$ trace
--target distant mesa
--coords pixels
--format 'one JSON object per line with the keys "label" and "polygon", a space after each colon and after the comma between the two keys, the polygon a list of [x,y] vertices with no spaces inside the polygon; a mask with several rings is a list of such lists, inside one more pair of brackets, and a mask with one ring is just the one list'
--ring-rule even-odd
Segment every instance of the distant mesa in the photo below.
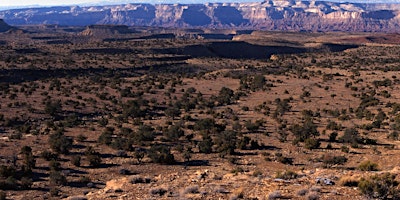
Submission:
{"label": "distant mesa", "polygon": [[91,36],[100,38],[103,37],[107,37],[111,35],[117,35],[133,33],[135,32],[127,27],[129,26],[123,25],[91,25],[86,27],[86,29],[80,33],[80,35],[85,36]]}
{"label": "distant mesa", "polygon": [[0,18],[4,19],[11,25],[23,25],[56,24],[62,26],[87,26],[86,30],[81,33],[82,35],[95,36],[126,33],[130,31],[126,26],[89,26],[95,24],[108,24],[144,27],[189,28],[196,29],[200,28],[221,29],[257,30],[300,31],[322,32],[333,31],[366,32],[387,32],[398,33],[400,25],[400,4],[380,3],[375,4],[361,3],[346,3],[323,1],[268,0],[263,2],[245,3],[218,3],[196,4],[132,4],[82,7],[72,6],[21,9],[0,11]]}
{"label": "distant mesa", "polygon": [[0,19],[0,33],[6,32],[11,30],[14,29],[13,27],[9,25],[5,22],[4,21],[3,19]]}

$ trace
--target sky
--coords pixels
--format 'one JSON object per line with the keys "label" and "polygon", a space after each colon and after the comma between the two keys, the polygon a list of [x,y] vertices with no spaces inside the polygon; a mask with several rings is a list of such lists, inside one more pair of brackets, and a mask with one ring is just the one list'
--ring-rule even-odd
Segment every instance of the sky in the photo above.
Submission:
{"label": "sky", "polygon": [[[204,0],[70,0],[66,1],[48,0],[0,0],[0,7],[13,7],[18,6],[18,7],[43,6],[68,5],[78,5],[109,4],[113,4],[136,3],[141,3],[145,2],[150,3],[194,3],[217,2],[258,2],[263,0]],[[330,1],[345,2],[365,2],[370,3],[379,2],[383,2],[400,3],[400,0],[332,0]]]}
{"label": "sky", "polygon": [[150,3],[154,4],[171,3],[195,3],[218,2],[260,2],[264,0],[70,0],[66,1],[48,0],[0,0],[0,7],[22,7],[43,6],[47,6],[70,5],[96,5],[115,4],[138,3]]}

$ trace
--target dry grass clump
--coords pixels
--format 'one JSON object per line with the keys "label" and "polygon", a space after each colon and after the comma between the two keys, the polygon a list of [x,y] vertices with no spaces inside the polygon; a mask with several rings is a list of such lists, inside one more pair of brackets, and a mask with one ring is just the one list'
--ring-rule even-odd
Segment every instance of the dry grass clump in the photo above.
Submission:
{"label": "dry grass clump", "polygon": [[341,186],[353,187],[357,187],[360,180],[360,177],[358,176],[350,175],[346,175],[348,176],[343,176],[339,179],[338,184]]}

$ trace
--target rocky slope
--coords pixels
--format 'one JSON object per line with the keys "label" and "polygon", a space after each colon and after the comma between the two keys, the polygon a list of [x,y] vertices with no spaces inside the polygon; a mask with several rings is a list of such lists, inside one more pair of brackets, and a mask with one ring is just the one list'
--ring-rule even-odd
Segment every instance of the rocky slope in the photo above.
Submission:
{"label": "rocky slope", "polygon": [[0,32],[5,32],[10,30],[11,28],[12,30],[12,27],[8,25],[8,24],[3,21],[5,20],[0,19]]}
{"label": "rocky slope", "polygon": [[1,11],[0,18],[4,18],[9,24],[17,25],[36,24],[85,25],[98,24],[115,24],[133,26],[193,27],[222,28],[239,28],[248,29],[310,31],[372,31],[395,32],[400,31],[400,4],[370,4],[348,3],[337,3],[321,1],[276,0],[256,3],[220,3],[198,4],[161,4],[157,5],[145,4],[132,4],[108,6],[82,7],[57,7],[24,9]]}

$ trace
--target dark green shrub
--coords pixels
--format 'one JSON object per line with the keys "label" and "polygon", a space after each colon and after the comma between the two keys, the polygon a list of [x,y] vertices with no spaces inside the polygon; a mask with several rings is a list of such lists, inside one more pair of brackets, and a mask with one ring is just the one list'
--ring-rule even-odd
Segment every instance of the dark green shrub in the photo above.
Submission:
{"label": "dark green shrub", "polygon": [[150,149],[148,154],[151,160],[156,163],[165,164],[174,164],[175,162],[174,155],[170,153],[170,148],[164,145],[153,145]]}
{"label": "dark green shrub", "polygon": [[236,132],[232,131],[224,131],[216,135],[215,143],[217,147],[216,150],[222,155],[231,155],[235,153],[236,146],[237,140]]}
{"label": "dark green shrub", "polygon": [[85,152],[86,158],[89,162],[89,166],[93,167],[97,167],[97,166],[101,165],[102,160],[99,152],[95,151],[92,147],[88,147]]}
{"label": "dark green shrub", "polygon": [[65,185],[67,184],[67,180],[65,176],[63,175],[58,171],[56,171],[52,170],[50,173],[49,177],[50,179],[50,184],[53,185]]}
{"label": "dark green shrub", "polygon": [[46,114],[48,114],[54,117],[58,115],[58,114],[62,112],[62,107],[61,100],[56,100],[58,101],[50,101],[46,102],[45,106],[45,110]]}
{"label": "dark green shrub", "polygon": [[338,135],[338,133],[337,132],[334,132],[330,133],[329,137],[328,141],[329,139],[329,142],[335,142]]}
{"label": "dark green shrub", "polygon": [[309,138],[305,140],[305,148],[310,149],[315,149],[319,148],[321,143],[320,142],[318,139]]}
{"label": "dark green shrub", "polygon": [[344,135],[338,139],[340,140],[338,141],[345,143],[355,144],[359,143],[360,139],[359,132],[354,128],[348,128],[344,131]]}
{"label": "dark green shrub", "polygon": [[40,154],[42,158],[46,160],[47,161],[53,160],[57,160],[59,157],[59,155],[55,153],[51,153],[53,152],[46,150],[44,151]]}
{"label": "dark green shrub", "polygon": [[83,142],[88,138],[82,134],[80,134],[76,137],[76,141],[81,142]]}
{"label": "dark green shrub", "polygon": [[50,135],[49,138],[48,142],[50,145],[51,149],[57,153],[64,154],[68,154],[70,149],[72,148],[72,139],[64,135],[62,131],[58,131],[55,133]]}
{"label": "dark green shrub", "polygon": [[199,142],[198,146],[200,154],[201,153],[205,153],[207,154],[212,153],[213,140],[212,139],[209,135],[205,135],[207,136],[203,136],[203,140]]}
{"label": "dark green shrub", "polygon": [[32,178],[22,177],[20,181],[21,188],[23,189],[27,189],[31,188],[32,184],[33,184],[33,180],[31,179]]}
{"label": "dark green shrub", "polygon": [[81,164],[81,156],[77,155],[71,157],[71,162],[74,166],[79,167]]}

